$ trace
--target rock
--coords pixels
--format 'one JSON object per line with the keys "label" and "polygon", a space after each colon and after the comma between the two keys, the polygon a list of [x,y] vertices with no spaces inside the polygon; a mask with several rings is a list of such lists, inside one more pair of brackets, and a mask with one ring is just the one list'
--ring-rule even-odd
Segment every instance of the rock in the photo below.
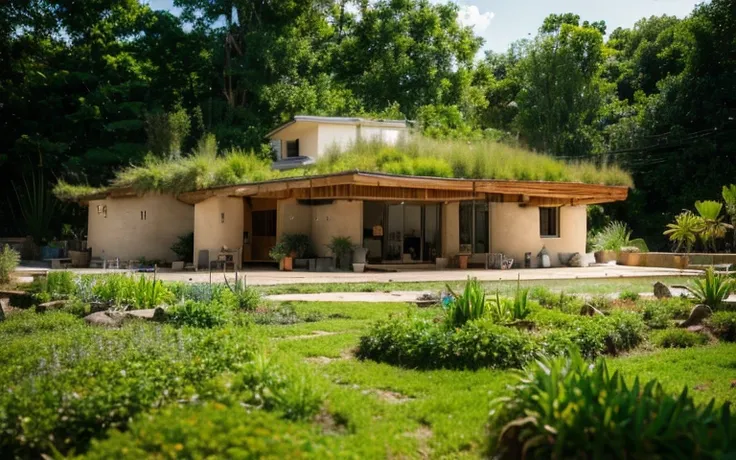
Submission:
{"label": "rock", "polygon": [[570,267],[582,267],[583,265],[583,258],[581,254],[580,253],[576,253],[572,255],[568,261],[567,265]]}
{"label": "rock", "polygon": [[68,300],[57,300],[43,303],[36,306],[36,313],[43,313],[50,309],[55,309],[60,308],[64,306],[68,303]]}
{"label": "rock", "polygon": [[103,311],[99,312],[93,313],[84,318],[85,322],[91,325],[101,326],[108,327],[120,327],[124,319],[125,315],[121,312],[109,311]]}
{"label": "rock", "polygon": [[166,318],[166,314],[164,309],[161,307],[156,307],[153,315],[152,320],[158,322],[165,322]]}
{"label": "rock", "polygon": [[688,331],[691,332],[699,333],[704,331],[705,329],[705,325],[704,327],[701,323],[700,325],[696,325],[688,327],[687,328]]}
{"label": "rock", "polygon": [[31,307],[35,304],[35,300],[32,294],[28,292],[22,291],[4,290],[0,290],[0,298],[5,298],[9,299],[9,305],[13,307],[26,309]]}
{"label": "rock", "polygon": [[655,297],[659,299],[666,298],[671,298],[672,294],[669,288],[664,284],[660,282],[656,282],[654,285],[653,290]]}
{"label": "rock", "polygon": [[9,299],[5,298],[1,298],[3,299],[0,299],[0,321],[3,321],[5,318],[5,314],[6,304],[9,304]]}
{"label": "rock", "polygon": [[689,317],[684,321],[677,326],[683,328],[689,328],[692,326],[697,326],[701,324],[703,320],[711,316],[712,310],[707,305],[699,304],[694,307],[691,312]]}
{"label": "rock", "polygon": [[585,316],[605,316],[605,314],[596,308],[589,304],[584,304],[580,311],[580,315]]}

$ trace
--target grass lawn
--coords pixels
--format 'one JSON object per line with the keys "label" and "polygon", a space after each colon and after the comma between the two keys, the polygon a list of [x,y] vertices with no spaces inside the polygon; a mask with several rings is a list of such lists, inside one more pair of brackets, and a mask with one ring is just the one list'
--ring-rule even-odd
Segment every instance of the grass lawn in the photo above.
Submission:
{"label": "grass lawn", "polygon": [[[544,287],[556,291],[563,291],[570,294],[606,294],[619,293],[625,290],[632,290],[638,292],[652,292],[652,286],[657,280],[669,285],[680,285],[687,284],[689,277],[643,277],[640,278],[582,279],[548,280],[535,280],[521,281],[522,287]],[[448,284],[453,290],[458,290],[464,285],[464,281],[454,281],[452,282],[401,282],[379,283],[347,283],[301,284],[286,284],[270,286],[255,286],[256,289],[266,295],[308,293],[343,292],[379,292],[402,291],[439,291],[445,289]],[[494,292],[497,288],[502,295],[509,295],[516,287],[517,281],[482,281],[483,286],[488,290]]]}
{"label": "grass lawn", "polygon": [[[5,344],[0,350],[0,385],[10,389],[0,395],[0,430],[10,434],[0,442],[0,457],[28,457],[53,451],[45,444],[49,438],[63,454],[77,453],[91,458],[212,457],[248,458],[244,452],[278,455],[269,442],[281,443],[280,457],[289,457],[288,448],[320,458],[334,451],[355,458],[476,458],[483,455],[491,400],[506,395],[518,372],[513,370],[419,370],[355,358],[360,340],[381,320],[418,310],[413,305],[397,303],[286,302],[276,305],[280,314],[268,317],[255,324],[242,312],[235,321],[224,315],[214,328],[184,328],[128,322],[120,329],[92,328],[70,314],[24,312],[11,315],[0,327]],[[672,395],[686,387],[697,402],[727,402],[736,399],[736,344],[716,342],[685,349],[661,349],[645,340],[631,351],[606,359],[610,370],[620,370],[628,381],[658,379]],[[649,290],[653,279],[571,280],[527,283],[556,291],[593,294]],[[323,291],[325,287],[400,290],[439,289],[441,285],[348,285],[266,287],[265,292],[296,292],[292,289]],[[177,312],[190,320],[211,315],[193,304]],[[516,282],[484,283],[486,288],[510,293]],[[424,319],[438,318],[443,311],[435,306],[417,313]],[[219,286],[221,302],[232,301],[231,293]],[[186,295],[203,296],[196,289]],[[559,313],[549,320],[561,321]],[[577,306],[571,316],[579,318]]]}

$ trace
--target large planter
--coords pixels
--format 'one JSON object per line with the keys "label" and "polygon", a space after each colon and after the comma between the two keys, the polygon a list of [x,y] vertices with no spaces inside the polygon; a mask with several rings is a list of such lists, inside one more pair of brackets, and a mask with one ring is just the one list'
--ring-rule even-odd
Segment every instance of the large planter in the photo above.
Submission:
{"label": "large planter", "polygon": [[468,264],[469,256],[468,254],[459,254],[458,257],[458,268],[461,269],[466,269],[468,268]]}
{"label": "large planter", "polygon": [[365,264],[363,263],[354,263],[352,264],[353,268],[353,271],[356,273],[363,273],[365,269]]}
{"label": "large planter", "polygon": [[634,252],[621,252],[617,254],[616,262],[618,265],[635,266],[643,265],[643,254]]}
{"label": "large planter", "polygon": [[337,258],[336,262],[338,266],[337,268],[341,270],[346,271],[350,270],[351,265],[353,257],[351,253],[350,253],[342,255],[338,258]]}
{"label": "large planter", "polygon": [[608,263],[612,261],[616,261],[618,253],[617,251],[609,250],[605,250],[603,251],[599,251],[595,252],[595,257],[596,263]]}
{"label": "large planter", "polygon": [[77,268],[85,268],[89,266],[89,251],[81,251],[69,250],[69,257],[71,260],[72,267]]}
{"label": "large planter", "polygon": [[293,269],[293,258],[288,256],[281,259],[280,263],[280,267],[282,271],[292,271]]}
{"label": "large planter", "polygon": [[368,251],[368,249],[363,247],[356,247],[353,252],[353,256],[352,260],[353,264],[365,264]]}

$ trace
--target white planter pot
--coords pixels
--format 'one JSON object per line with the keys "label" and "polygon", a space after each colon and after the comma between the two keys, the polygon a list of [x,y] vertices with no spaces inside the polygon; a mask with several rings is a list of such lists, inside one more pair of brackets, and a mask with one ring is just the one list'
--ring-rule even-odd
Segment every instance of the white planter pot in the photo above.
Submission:
{"label": "white planter pot", "polygon": [[442,270],[447,269],[447,268],[449,264],[449,259],[447,258],[436,258],[436,262],[435,262],[437,271],[438,270]]}
{"label": "white planter pot", "polygon": [[361,263],[354,263],[352,264],[353,268],[353,271],[356,273],[363,273],[365,270],[365,265],[367,264]]}

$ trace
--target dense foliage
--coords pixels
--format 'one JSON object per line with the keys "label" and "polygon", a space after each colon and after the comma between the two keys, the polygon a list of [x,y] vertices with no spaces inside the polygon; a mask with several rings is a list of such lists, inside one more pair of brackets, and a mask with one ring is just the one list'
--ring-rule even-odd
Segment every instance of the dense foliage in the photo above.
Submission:
{"label": "dense foliage", "polygon": [[7,245],[4,245],[0,251],[0,284],[9,283],[11,275],[18,265],[20,261],[20,254],[16,251],[12,249]]}
{"label": "dense foliage", "polygon": [[[661,229],[679,212],[698,200],[714,200],[734,175],[734,120],[736,15],[731,0],[716,0],[697,6],[687,19],[664,16],[641,19],[633,28],[607,31],[602,17],[583,22],[576,14],[552,15],[544,20],[536,35],[513,44],[506,53],[478,54],[483,40],[457,21],[459,6],[422,0],[362,2],[356,4],[339,0],[276,1],[258,0],[176,0],[177,12],[155,11],[143,0],[108,0],[85,2],[34,0],[8,3],[0,21],[0,80],[0,194],[11,198],[0,204],[0,234],[30,234],[39,242],[59,234],[62,224],[83,225],[84,213],[75,206],[61,206],[50,197],[50,185],[61,178],[74,185],[57,188],[59,196],[77,195],[108,184],[123,167],[136,166],[118,176],[118,184],[134,183],[145,188],[188,187],[270,177],[271,171],[256,160],[270,155],[263,147],[265,133],[294,114],[355,115],[416,120],[425,136],[444,139],[483,140],[460,166],[448,158],[420,158],[409,153],[388,165],[390,171],[462,176],[547,178],[571,180],[599,177],[592,165],[571,173],[547,159],[513,161],[514,146],[504,156],[502,143],[529,148],[567,161],[592,160],[601,168],[615,163],[632,172],[636,187],[627,205],[609,207],[615,218],[629,222],[635,234],[660,247],[667,245]],[[219,144],[211,155],[188,155],[201,139],[212,153],[214,138]],[[167,171],[169,159],[181,157],[184,171],[174,177]],[[496,156],[510,162],[511,166],[494,166]],[[363,164],[353,157],[345,166]],[[202,167],[213,174],[198,175]],[[338,168],[330,163],[317,168]]]}
{"label": "dense foliage", "polygon": [[494,402],[489,422],[489,451],[495,458],[609,458],[614,451],[617,456],[628,458],[723,458],[734,454],[736,431],[728,403],[718,408],[712,401],[707,407],[696,404],[685,388],[679,396],[670,396],[656,380],[641,383],[638,378],[629,384],[618,372],[611,374],[603,361],[592,366],[578,354],[573,353],[570,357],[543,359],[532,365],[519,375],[518,381],[512,388],[513,396],[500,398]]}

